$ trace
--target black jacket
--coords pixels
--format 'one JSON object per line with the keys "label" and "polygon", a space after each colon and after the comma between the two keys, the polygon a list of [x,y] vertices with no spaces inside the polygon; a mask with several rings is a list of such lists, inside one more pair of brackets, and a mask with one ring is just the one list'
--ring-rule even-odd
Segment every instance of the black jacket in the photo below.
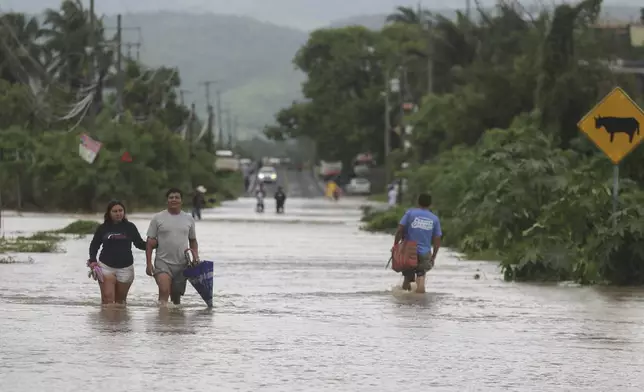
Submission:
{"label": "black jacket", "polygon": [[198,192],[193,197],[193,207],[201,209],[202,208],[205,206],[205,198],[203,194]]}
{"label": "black jacket", "polygon": [[122,221],[118,223],[103,223],[98,227],[90,244],[89,249],[89,261],[96,261],[97,253],[102,244],[102,249],[98,260],[110,267],[115,268],[124,268],[133,264],[132,243],[137,249],[146,250],[146,243],[142,238],[136,226],[132,223],[128,221]]}
{"label": "black jacket", "polygon": [[283,203],[286,199],[286,194],[282,191],[277,191],[274,196],[275,200],[280,203]]}

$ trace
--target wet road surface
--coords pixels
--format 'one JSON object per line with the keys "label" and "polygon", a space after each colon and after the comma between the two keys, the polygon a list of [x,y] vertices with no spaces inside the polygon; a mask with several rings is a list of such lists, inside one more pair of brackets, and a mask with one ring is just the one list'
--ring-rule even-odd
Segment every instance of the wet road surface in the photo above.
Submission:
{"label": "wet road surface", "polygon": [[[268,198],[271,200],[278,186],[282,186],[286,192],[288,198],[314,198],[323,196],[323,186],[314,176],[311,171],[305,170],[302,171],[290,170],[280,166],[276,167],[277,173],[277,180],[273,183],[265,183],[265,188],[268,194]],[[256,177],[252,177],[248,195],[254,197],[254,195],[259,183]]]}
{"label": "wet road surface", "polygon": [[[204,220],[196,223],[202,258],[215,261],[215,309],[208,310],[190,286],[180,308],[160,309],[155,305],[156,285],[144,273],[144,252],[135,251],[136,277],[126,309],[100,309],[97,285],[86,277],[88,238],[69,238],[60,254],[16,255],[18,263],[0,265],[0,392],[63,391],[341,391],[605,391],[640,391],[644,389],[644,294],[641,290],[582,288],[572,285],[521,285],[502,282],[495,264],[459,260],[454,253],[442,251],[428,279],[429,293],[424,296],[405,295],[391,287],[399,283],[399,277],[384,268],[392,237],[358,231],[359,200],[289,199],[286,215],[276,215],[269,205],[264,215],[253,212],[254,200],[247,198],[204,212]],[[4,217],[5,234],[12,235],[59,228],[76,219],[70,216],[29,214]],[[144,234],[150,215],[134,213],[130,218]],[[482,279],[472,279],[478,269]]]}

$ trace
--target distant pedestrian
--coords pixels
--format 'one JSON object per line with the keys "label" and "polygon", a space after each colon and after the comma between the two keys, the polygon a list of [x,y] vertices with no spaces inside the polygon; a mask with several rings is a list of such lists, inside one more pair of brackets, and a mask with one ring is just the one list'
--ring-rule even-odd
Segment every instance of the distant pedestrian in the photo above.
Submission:
{"label": "distant pedestrian", "polygon": [[393,185],[389,185],[388,190],[388,205],[391,209],[397,205],[397,196],[398,192],[397,187]]}
{"label": "distant pedestrian", "polygon": [[278,186],[277,190],[274,196],[274,197],[276,201],[276,212],[279,213],[283,213],[284,211],[285,201],[287,197],[281,186]]}
{"label": "distant pedestrian", "polygon": [[192,217],[201,220],[201,211],[204,207],[206,202],[205,197],[205,193],[207,192],[206,188],[201,185],[197,187],[194,195],[192,201],[193,206],[192,211]]}

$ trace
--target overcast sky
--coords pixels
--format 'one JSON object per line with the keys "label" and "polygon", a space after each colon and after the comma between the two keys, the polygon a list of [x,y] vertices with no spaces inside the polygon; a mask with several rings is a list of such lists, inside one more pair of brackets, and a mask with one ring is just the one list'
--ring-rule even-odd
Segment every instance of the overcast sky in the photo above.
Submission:
{"label": "overcast sky", "polygon": [[[168,10],[194,12],[209,12],[247,16],[273,23],[307,30],[327,25],[333,21],[361,15],[389,13],[398,5],[416,6],[419,1],[383,0],[95,0],[97,13],[102,14],[110,14],[143,11]],[[57,8],[61,0],[1,0],[0,10],[4,12],[11,9],[16,11],[34,13],[49,8]],[[422,5],[429,8],[464,8],[467,0],[423,0]],[[604,0],[604,5],[644,6],[642,0]],[[488,6],[494,4],[496,0],[480,0],[481,3]],[[544,0],[540,3],[564,2],[560,0]],[[535,0],[525,0],[524,4],[530,4]],[[84,4],[89,5],[89,0],[81,0]]]}

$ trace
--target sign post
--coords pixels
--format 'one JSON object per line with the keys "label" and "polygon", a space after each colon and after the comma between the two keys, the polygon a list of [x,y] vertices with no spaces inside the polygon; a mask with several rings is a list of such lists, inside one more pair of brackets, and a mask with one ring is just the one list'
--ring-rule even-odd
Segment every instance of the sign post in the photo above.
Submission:
{"label": "sign post", "polygon": [[613,192],[612,196],[613,226],[617,225],[615,214],[617,210],[619,185],[619,163],[640,144],[643,138],[639,129],[644,123],[644,112],[621,88],[616,87],[579,121],[578,128],[610,159],[614,166],[613,175]]}

